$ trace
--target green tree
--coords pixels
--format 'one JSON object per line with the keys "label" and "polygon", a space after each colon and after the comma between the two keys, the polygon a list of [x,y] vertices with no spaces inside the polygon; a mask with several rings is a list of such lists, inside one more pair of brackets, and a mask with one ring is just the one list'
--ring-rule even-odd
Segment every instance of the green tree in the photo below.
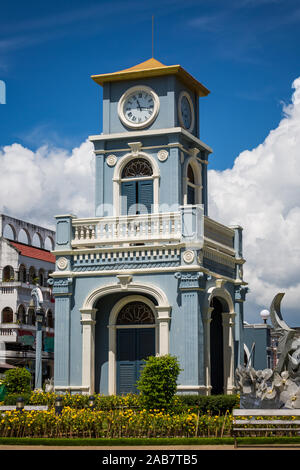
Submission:
{"label": "green tree", "polygon": [[27,369],[23,368],[17,368],[13,369],[10,369],[5,372],[4,376],[3,383],[8,394],[16,394],[31,393],[31,388],[30,384],[31,382],[31,374]]}
{"label": "green tree", "polygon": [[140,397],[143,406],[148,409],[167,409],[172,405],[172,401],[177,389],[177,380],[180,370],[179,364],[177,359],[175,356],[167,355],[157,357],[151,356],[145,361],[145,365],[142,370],[140,378],[137,383],[137,387],[141,394]]}

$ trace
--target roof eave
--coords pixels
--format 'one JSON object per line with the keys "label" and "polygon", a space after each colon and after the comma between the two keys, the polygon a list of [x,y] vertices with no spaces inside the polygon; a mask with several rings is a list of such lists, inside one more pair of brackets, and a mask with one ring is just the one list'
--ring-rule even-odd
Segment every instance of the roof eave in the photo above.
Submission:
{"label": "roof eave", "polygon": [[169,75],[177,75],[179,79],[193,88],[199,97],[207,96],[210,92],[206,87],[199,82],[187,72],[179,65],[175,65],[169,66],[160,67],[149,69],[135,70],[116,72],[108,74],[92,75],[91,78],[98,84],[102,86],[106,83],[120,81],[145,78],[158,76]]}

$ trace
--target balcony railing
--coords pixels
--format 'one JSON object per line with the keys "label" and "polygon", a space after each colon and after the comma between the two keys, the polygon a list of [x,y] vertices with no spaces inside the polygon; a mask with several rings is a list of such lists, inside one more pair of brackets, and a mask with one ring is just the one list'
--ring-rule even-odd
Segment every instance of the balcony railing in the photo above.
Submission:
{"label": "balcony railing", "polygon": [[72,247],[97,246],[117,245],[121,246],[139,243],[150,243],[157,244],[163,242],[179,242],[182,237],[182,217],[181,212],[170,212],[168,213],[154,213],[142,215],[97,218],[93,219],[73,219],[73,223],[74,237],[72,241]]}

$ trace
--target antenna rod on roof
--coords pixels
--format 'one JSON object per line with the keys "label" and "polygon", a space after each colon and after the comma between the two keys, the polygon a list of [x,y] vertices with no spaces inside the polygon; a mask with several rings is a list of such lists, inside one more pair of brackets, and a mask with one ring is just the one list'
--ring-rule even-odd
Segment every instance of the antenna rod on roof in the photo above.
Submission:
{"label": "antenna rod on roof", "polygon": [[152,16],[152,58],[154,58],[154,16]]}

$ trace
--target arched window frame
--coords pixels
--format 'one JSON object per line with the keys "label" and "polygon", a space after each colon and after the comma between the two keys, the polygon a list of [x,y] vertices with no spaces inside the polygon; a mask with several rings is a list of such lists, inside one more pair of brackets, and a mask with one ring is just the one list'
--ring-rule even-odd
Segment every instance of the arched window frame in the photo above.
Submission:
{"label": "arched window frame", "polygon": [[[156,213],[158,212],[159,200],[159,182],[160,174],[158,165],[155,159],[151,156],[144,152],[139,151],[135,154],[131,153],[126,154],[120,159],[116,165],[113,178],[113,197],[115,216],[121,216],[121,183],[125,181],[146,180],[153,180],[153,212]],[[124,168],[130,161],[138,158],[142,158],[148,161],[152,168],[152,176],[141,177],[133,178],[122,178],[122,173]]]}
{"label": "arched window frame", "polygon": [[28,280],[30,284],[34,284],[34,279],[36,279],[37,275],[36,270],[34,266],[30,266],[28,274]]}
{"label": "arched window frame", "polygon": [[[183,171],[183,205],[188,205],[188,186],[194,187],[195,192],[195,200],[194,204],[202,204],[202,184],[201,163],[197,160],[194,156],[187,159],[184,164]],[[188,169],[190,165],[194,175],[194,183],[189,183],[188,173]]]}
{"label": "arched window frame", "polygon": [[17,314],[17,318],[18,322],[22,324],[26,324],[26,310],[23,304],[20,304],[18,307]]}
{"label": "arched window frame", "polygon": [[[6,323],[11,324],[9,323],[14,323],[15,319],[15,315],[11,307],[6,306],[6,307],[3,308],[1,314],[1,321],[2,323]],[[6,315],[10,315],[12,317],[8,320],[10,321],[6,321],[7,319]],[[7,313],[6,311],[7,309]]]}
{"label": "arched window frame", "polygon": [[26,283],[27,281],[27,270],[25,265],[24,264],[20,264],[19,268],[18,279],[21,282]]}
{"label": "arched window frame", "polygon": [[15,279],[15,274],[14,269],[11,265],[7,265],[3,268],[2,273],[2,281],[5,282],[13,282]]}

